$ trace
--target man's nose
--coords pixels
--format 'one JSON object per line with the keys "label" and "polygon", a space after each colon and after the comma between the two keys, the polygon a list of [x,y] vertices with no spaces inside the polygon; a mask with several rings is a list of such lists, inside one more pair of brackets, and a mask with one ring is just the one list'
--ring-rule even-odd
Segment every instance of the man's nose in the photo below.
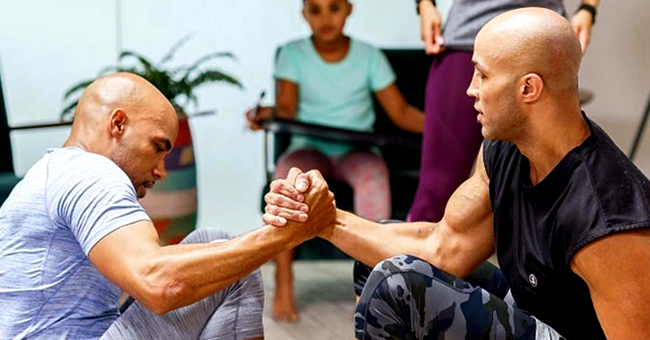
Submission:
{"label": "man's nose", "polygon": [[471,97],[477,98],[478,96],[478,89],[475,84],[476,83],[476,79],[475,75],[472,79],[470,84],[466,91],[466,94]]}
{"label": "man's nose", "polygon": [[153,173],[155,180],[164,180],[166,177],[166,171],[164,159],[163,157],[158,163],[156,167],[153,172]]}

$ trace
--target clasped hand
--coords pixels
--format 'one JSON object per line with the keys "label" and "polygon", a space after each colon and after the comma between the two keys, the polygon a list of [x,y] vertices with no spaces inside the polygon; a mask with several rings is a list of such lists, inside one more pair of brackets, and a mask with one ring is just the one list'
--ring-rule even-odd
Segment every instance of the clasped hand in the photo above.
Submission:
{"label": "clasped hand", "polygon": [[277,227],[292,228],[298,235],[306,240],[318,236],[324,229],[333,225],[336,217],[336,207],[333,193],[329,191],[329,187],[319,171],[313,170],[304,173],[297,168],[292,168],[289,172],[287,178],[273,181],[270,186],[270,192],[265,195],[264,200],[266,204],[265,212],[262,218],[265,223]]}

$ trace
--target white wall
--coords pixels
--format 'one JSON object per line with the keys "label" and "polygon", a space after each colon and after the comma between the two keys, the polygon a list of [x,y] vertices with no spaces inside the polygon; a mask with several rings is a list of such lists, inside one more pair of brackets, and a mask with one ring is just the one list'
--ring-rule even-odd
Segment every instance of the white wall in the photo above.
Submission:
{"label": "white wall", "polygon": [[[70,0],[54,1],[38,0],[20,1],[0,0],[0,53],[10,125],[55,121],[62,106],[61,99],[65,88],[79,80],[94,76],[104,66],[114,62],[119,47],[136,50],[157,60],[181,37],[193,33],[193,38],[179,51],[176,63],[187,63],[206,53],[219,50],[230,51],[237,55],[238,62],[224,61],[213,63],[236,75],[245,85],[244,92],[222,85],[209,85],[199,91],[199,110],[217,109],[217,116],[195,118],[192,123],[199,170],[199,225],[219,227],[237,234],[260,226],[259,196],[263,181],[261,135],[245,131],[242,113],[254,104],[261,90],[267,90],[267,98],[272,98],[271,68],[274,50],[278,44],[309,33],[300,15],[301,0],[250,0],[242,1],[220,0],[148,0],[122,1],[120,12],[117,0]],[[582,84],[596,93],[596,100],[585,108],[611,135],[626,152],[650,89],[650,25],[645,19],[650,11],[650,2],[646,0],[629,0],[625,3],[603,0],[592,44],[585,59],[581,75]],[[354,0],[355,10],[348,24],[348,33],[382,47],[420,47],[418,20],[411,0]],[[51,129],[37,132],[15,132],[12,136],[18,174],[22,174],[42,155],[44,148],[62,145],[68,129]],[[646,172],[650,171],[649,142],[645,142],[639,154],[639,163]],[[578,0],[571,0],[566,7],[572,12]]]}

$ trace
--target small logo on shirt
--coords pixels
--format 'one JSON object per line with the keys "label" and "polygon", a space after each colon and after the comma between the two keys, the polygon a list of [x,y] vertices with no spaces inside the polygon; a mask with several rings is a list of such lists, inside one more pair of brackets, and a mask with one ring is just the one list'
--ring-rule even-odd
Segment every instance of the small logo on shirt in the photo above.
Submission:
{"label": "small logo on shirt", "polygon": [[537,277],[533,274],[530,274],[528,278],[530,284],[534,287],[536,287],[538,283]]}

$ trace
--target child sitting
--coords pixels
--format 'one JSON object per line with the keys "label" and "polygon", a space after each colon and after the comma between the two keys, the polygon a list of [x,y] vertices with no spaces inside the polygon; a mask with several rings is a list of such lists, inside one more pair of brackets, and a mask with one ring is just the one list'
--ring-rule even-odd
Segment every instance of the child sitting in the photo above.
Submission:
{"label": "child sitting", "polygon": [[[343,34],[344,25],[352,10],[352,5],[346,0],[303,0],[303,15],[313,32],[313,36],[290,42],[282,47],[278,57],[274,76],[277,83],[275,115],[285,119],[296,119],[302,122],[361,131],[372,131],[375,118],[372,97],[373,93],[384,110],[396,125],[407,131],[422,133],[424,119],[421,111],[407,104],[395,84],[395,76],[386,58],[378,49]],[[370,220],[380,220],[391,218],[391,200],[388,169],[382,157],[368,149],[358,149],[346,143],[301,136],[293,136],[288,151],[281,156],[276,165],[275,178],[285,178],[291,166],[306,171],[317,168],[324,177],[348,182],[354,193],[354,213]],[[276,288],[272,315],[278,321],[296,321],[298,317],[294,301],[291,265],[293,258],[293,249],[276,257]],[[251,129],[258,130],[260,121],[273,116],[273,109],[269,107],[251,109],[246,115]]]}

